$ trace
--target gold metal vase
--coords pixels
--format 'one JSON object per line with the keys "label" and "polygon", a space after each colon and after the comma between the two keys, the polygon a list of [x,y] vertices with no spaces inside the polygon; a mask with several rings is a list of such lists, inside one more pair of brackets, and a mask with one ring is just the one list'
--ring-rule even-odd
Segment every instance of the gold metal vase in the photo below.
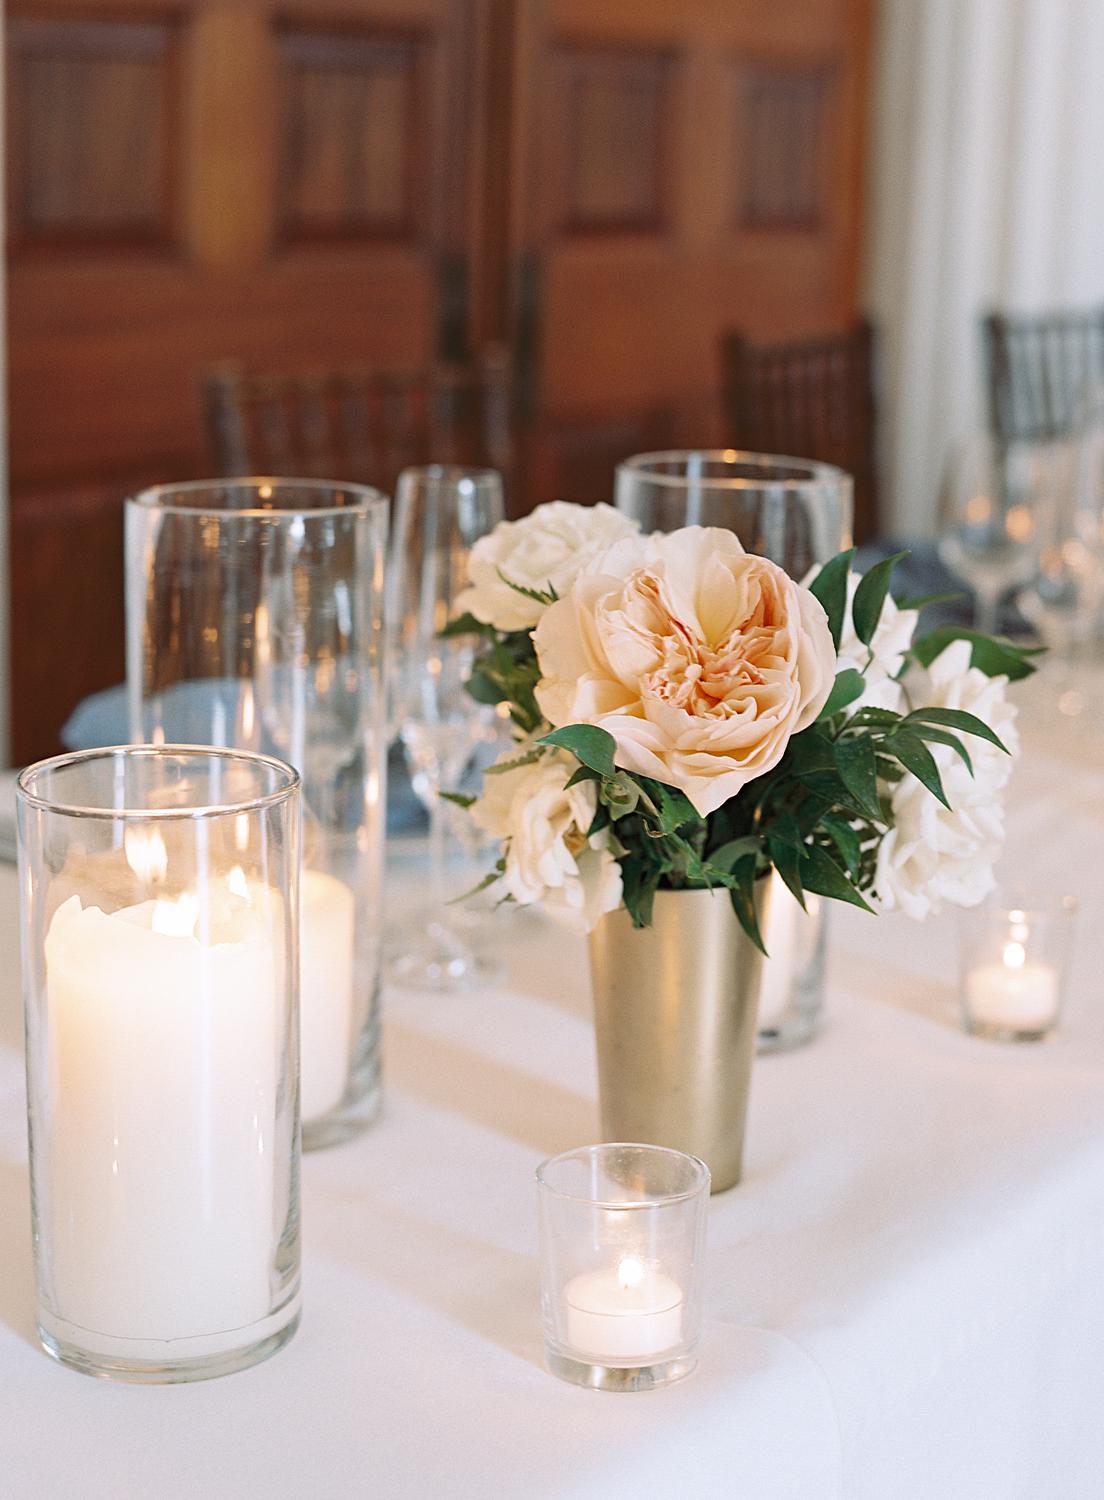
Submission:
{"label": "gold metal vase", "polygon": [[[589,938],[603,1135],[605,1140],[649,1143],[675,1148],[703,1159],[710,1168],[714,1193],[740,1181],[752,1063],[755,1055],[762,956],[742,931],[725,890],[657,891],[651,927],[636,930],[624,909],[605,916]],[[757,906],[766,901],[766,891],[757,891]]]}

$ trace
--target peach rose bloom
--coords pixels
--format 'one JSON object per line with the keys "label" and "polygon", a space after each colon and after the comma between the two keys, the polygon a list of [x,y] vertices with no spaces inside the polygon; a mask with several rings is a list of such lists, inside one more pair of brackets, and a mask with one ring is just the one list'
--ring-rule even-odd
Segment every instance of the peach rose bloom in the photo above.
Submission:
{"label": "peach rose bloom", "polygon": [[726,529],[690,527],[678,531],[618,542],[577,579],[568,595],[547,609],[533,635],[543,678],[536,695],[541,708],[554,727],[575,723],[597,724],[614,736],[616,765],[681,789],[704,817],[779,762],[790,738],[816,720],[834,681],[836,656],[825,612],[813,595],[773,563],[745,552],[735,535]]}

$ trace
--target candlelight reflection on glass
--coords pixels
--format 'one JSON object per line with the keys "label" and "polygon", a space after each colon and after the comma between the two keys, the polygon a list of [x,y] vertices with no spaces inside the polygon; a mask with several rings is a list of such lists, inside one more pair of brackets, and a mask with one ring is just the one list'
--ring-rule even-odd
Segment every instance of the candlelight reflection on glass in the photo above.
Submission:
{"label": "candlelight reflection on glass", "polygon": [[969,1032],[996,1040],[1013,1041],[1041,1040],[1058,1026],[1072,942],[1077,903],[1069,895],[1048,905],[1033,904],[1018,897],[1007,901],[997,898],[983,906],[961,912],[961,1001],[964,1027]]}
{"label": "candlelight reflection on glass", "polygon": [[59,757],[23,771],[17,788],[32,1196],[39,1331],[47,1352],[85,1372],[158,1384],[227,1373],[273,1353],[293,1333],[299,1314],[297,921],[299,782],[291,767],[271,758],[190,747],[127,747]]}
{"label": "candlelight reflection on glass", "polygon": [[537,1173],[540,1212],[543,1319],[549,1368],[564,1380],[598,1389],[627,1391],[647,1389],[680,1378],[694,1369],[701,1317],[701,1283],[709,1173],[703,1162],[674,1150],[642,1144],[606,1144],[572,1150],[543,1163]]}

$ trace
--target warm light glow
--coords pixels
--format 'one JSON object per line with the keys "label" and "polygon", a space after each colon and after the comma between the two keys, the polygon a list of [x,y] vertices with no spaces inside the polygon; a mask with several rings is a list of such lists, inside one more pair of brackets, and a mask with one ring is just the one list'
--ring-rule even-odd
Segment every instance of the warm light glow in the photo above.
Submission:
{"label": "warm light glow", "polygon": [[235,866],[231,871],[228,877],[228,886],[233,893],[246,900],[250,901],[250,893],[247,879],[241,866]]}
{"label": "warm light glow", "polygon": [[249,815],[245,813],[236,815],[234,827],[234,838],[235,846],[239,852],[245,851],[249,845],[250,825]]}
{"label": "warm light glow", "polygon": [[258,494],[260,499],[266,501],[271,499],[274,491],[270,485],[264,484],[259,487]]}
{"label": "warm light glow", "polygon": [[167,851],[163,838],[157,829],[146,829],[128,826],[124,833],[124,850],[127,861],[134,874],[141,880],[147,882],[159,882],[165,879],[167,871]]}
{"label": "warm light glow", "polygon": [[1009,508],[1006,518],[1006,528],[1010,537],[1017,542],[1026,542],[1032,537],[1034,530],[1034,519],[1029,508],[1024,505],[1015,505]]}
{"label": "warm light glow", "polygon": [[628,1290],[639,1286],[643,1280],[645,1272],[642,1264],[638,1258],[629,1256],[621,1260],[617,1272],[618,1283],[622,1289]]}
{"label": "warm light glow", "polygon": [[1003,963],[1006,969],[1018,970],[1024,967],[1026,959],[1026,951],[1022,943],[1010,942],[1003,948]]}
{"label": "warm light glow", "polygon": [[194,936],[199,907],[197,897],[186,892],[175,901],[156,901],[151,921],[152,930],[163,935],[189,937]]}

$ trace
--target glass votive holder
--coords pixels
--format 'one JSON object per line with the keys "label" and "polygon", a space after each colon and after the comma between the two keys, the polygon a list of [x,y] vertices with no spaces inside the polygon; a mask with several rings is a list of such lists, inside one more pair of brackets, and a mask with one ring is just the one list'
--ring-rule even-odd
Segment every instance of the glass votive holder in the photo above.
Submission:
{"label": "glass votive holder", "polygon": [[701,1288],[710,1173],[703,1161],[677,1151],[652,1145],[616,1143],[582,1147],[549,1159],[537,1171],[540,1218],[542,1309],[548,1365],[552,1372],[565,1380],[596,1389],[626,1391],[649,1389],[682,1378],[694,1368],[701,1323]]}
{"label": "glass votive holder", "polygon": [[1071,952],[1077,901],[1068,895],[1045,905],[999,896],[984,905],[960,912],[960,995],[965,1031],[999,1041],[1036,1041],[1044,1038],[1058,1025]]}
{"label": "glass votive holder", "polygon": [[38,1329],[47,1352],[84,1372],[128,1381],[167,1383],[230,1373],[267,1357],[291,1338],[299,1319],[300,1291],[297,955],[300,804],[297,773],[276,759],[204,747],[138,746],[89,751],[44,761],[21,772],[17,794],[31,1190]]}

